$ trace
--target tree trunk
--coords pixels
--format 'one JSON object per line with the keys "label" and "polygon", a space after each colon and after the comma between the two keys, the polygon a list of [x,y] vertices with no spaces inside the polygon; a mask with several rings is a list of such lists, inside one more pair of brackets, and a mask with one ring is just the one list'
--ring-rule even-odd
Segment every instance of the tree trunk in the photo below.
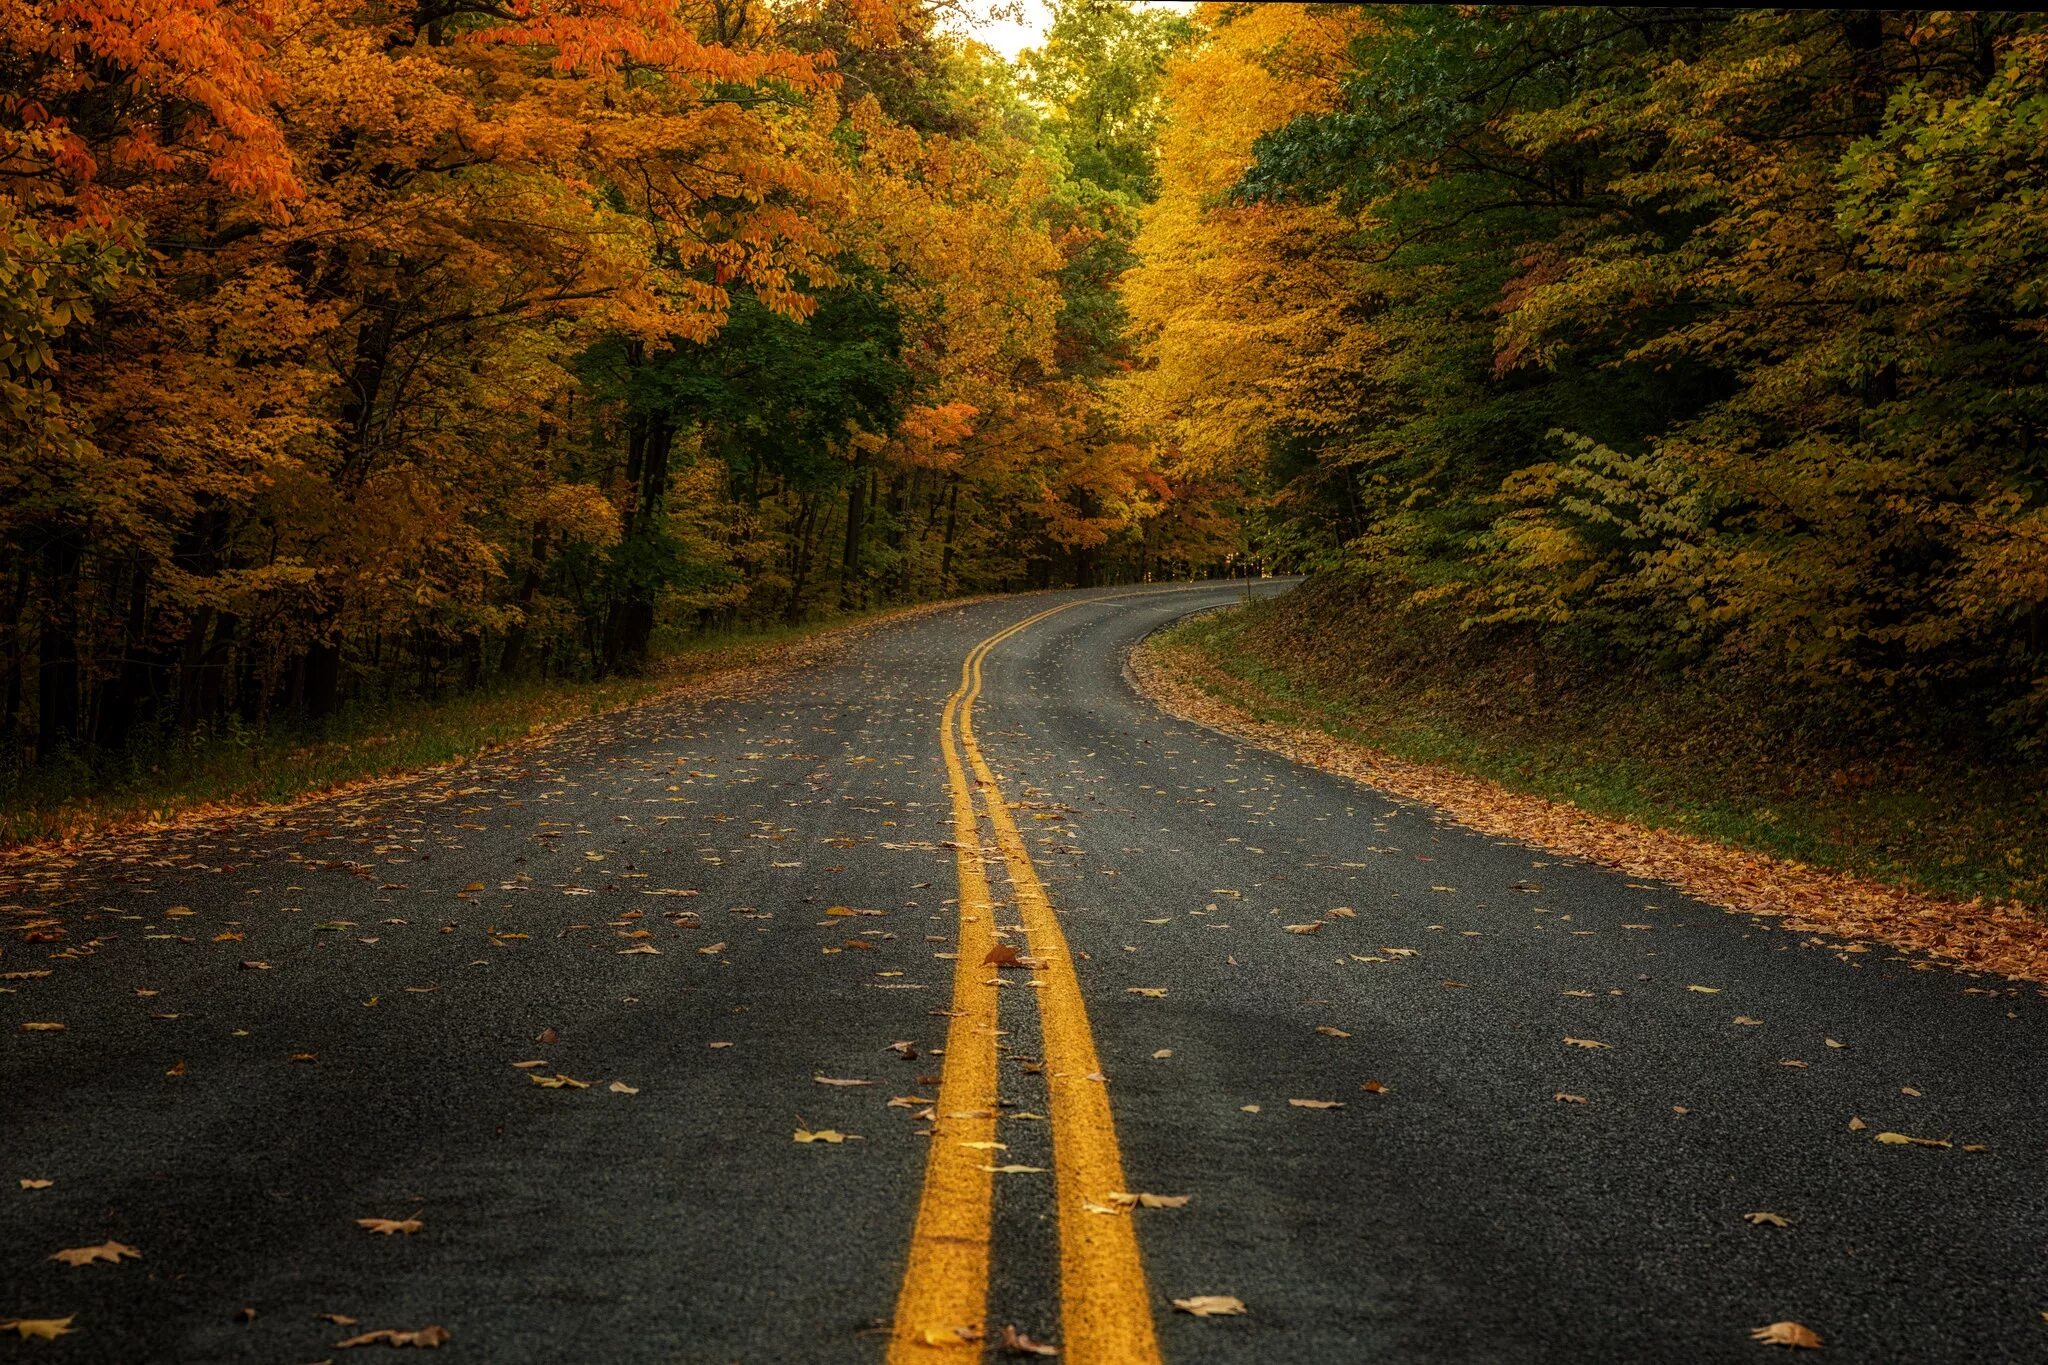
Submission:
{"label": "tree trunk", "polygon": [[44,601],[38,641],[38,720],[36,754],[39,760],[47,760],[79,739],[80,703],[80,675],[77,635],[77,593],[81,551],[75,533],[56,533],[46,542],[42,554]]}

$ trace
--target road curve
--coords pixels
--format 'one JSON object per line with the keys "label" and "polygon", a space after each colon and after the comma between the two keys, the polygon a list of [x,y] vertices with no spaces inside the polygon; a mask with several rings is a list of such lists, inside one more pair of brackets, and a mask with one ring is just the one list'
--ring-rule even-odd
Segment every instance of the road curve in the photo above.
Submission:
{"label": "road curve", "polygon": [[[1,871],[0,1318],[73,1318],[55,1342],[0,1333],[0,1361],[321,1361],[364,1332],[445,1327],[452,1360],[653,1362],[970,1361],[1009,1326],[1081,1363],[1754,1360],[1750,1329],[1789,1319],[1819,1332],[1837,1361],[2038,1360],[2048,1356],[2047,1001],[2029,989],[1801,937],[1600,869],[1466,831],[1407,804],[1162,716],[1124,682],[1122,656],[1146,632],[1246,591],[1221,585],[1038,595],[982,602],[873,631],[838,661],[749,696],[660,702],[393,787]],[[113,1241],[141,1258],[71,1267],[50,1254]],[[1241,1299],[1243,1315],[1196,1317],[1171,1305],[1201,1295]],[[1124,1209],[1115,1192],[1189,1196],[1184,1206]],[[356,1220],[418,1218],[418,1230],[379,1235]]]}

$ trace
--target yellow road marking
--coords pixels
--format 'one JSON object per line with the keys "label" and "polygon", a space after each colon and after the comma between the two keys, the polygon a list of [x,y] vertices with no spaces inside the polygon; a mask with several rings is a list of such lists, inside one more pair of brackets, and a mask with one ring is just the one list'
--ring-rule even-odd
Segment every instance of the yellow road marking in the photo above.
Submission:
{"label": "yellow road marking", "polygon": [[954,722],[979,692],[978,661],[990,648],[1050,612],[1043,612],[981,641],[962,663],[960,684],[949,697],[942,721],[942,748],[951,790],[959,892],[953,996],[931,1142],[909,1256],[895,1311],[889,1365],[929,1359],[928,1347],[961,1343],[983,1332],[989,1275],[992,1180],[986,1148],[963,1145],[994,1142],[997,1089],[997,992],[983,986],[984,959],[994,944],[994,912],[982,855],[983,845],[970,787],[954,737]]}
{"label": "yellow road marking", "polygon": [[958,715],[962,742],[1007,866],[1033,954],[1047,961],[1045,987],[1038,992],[1053,1133],[1054,1178],[1061,1258],[1061,1317],[1064,1358],[1072,1365],[1157,1365],[1160,1359],[1146,1282],[1132,1218],[1088,1214],[1083,1205],[1127,1188],[1106,1082],[1102,1076],[1078,978],[1065,937],[996,778],[974,738],[971,709],[987,648],[970,655],[972,687]]}

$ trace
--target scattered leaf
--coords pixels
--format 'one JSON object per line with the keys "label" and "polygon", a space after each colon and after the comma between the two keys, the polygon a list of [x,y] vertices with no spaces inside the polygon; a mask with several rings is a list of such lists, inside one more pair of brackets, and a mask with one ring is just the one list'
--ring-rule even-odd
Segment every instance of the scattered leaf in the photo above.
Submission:
{"label": "scattered leaf", "polygon": [[51,1341],[74,1330],[70,1325],[75,1318],[75,1314],[59,1319],[14,1319],[0,1320],[0,1331],[12,1330],[23,1340],[37,1339]]}
{"label": "scattered leaf", "polygon": [[1285,931],[1291,934],[1309,934],[1317,932],[1323,927],[1323,920],[1305,923],[1284,925]]}
{"label": "scattered leaf", "polygon": [[1759,1343],[1798,1349],[1821,1349],[1823,1342],[1819,1336],[1804,1325],[1791,1321],[1780,1321],[1752,1330],[1751,1338]]}
{"label": "scattered leaf", "polygon": [[112,1240],[99,1245],[64,1249],[55,1252],[48,1259],[63,1261],[67,1265],[77,1268],[101,1261],[111,1264],[117,1264],[124,1259],[140,1259],[141,1253],[134,1248]]}
{"label": "scattered leaf", "polygon": [[1912,1145],[1924,1147],[1946,1149],[1953,1146],[1951,1140],[1915,1137],[1895,1131],[1882,1131],[1875,1135],[1878,1142],[1887,1145]]}
{"label": "scattered leaf", "polygon": [[634,1095],[640,1093],[639,1088],[628,1086],[623,1081],[613,1080],[607,1088],[610,1093],[626,1095]]}
{"label": "scattered leaf", "polygon": [[50,1188],[54,1182],[48,1179],[36,1178],[20,1178],[19,1183],[20,1188],[24,1190],[38,1190]]}
{"label": "scattered leaf", "polygon": [[380,1344],[397,1347],[437,1348],[452,1338],[447,1329],[436,1325],[431,1325],[420,1329],[408,1331],[389,1329],[380,1329],[365,1333],[334,1343],[335,1347],[341,1349]]}
{"label": "scattered leaf", "polygon": [[1589,1103],[1586,1096],[1559,1091],[1554,1093],[1553,1098],[1556,1102],[1579,1104],[1583,1105]]}
{"label": "scattered leaf", "polygon": [[1598,1049],[1611,1049],[1611,1045],[1598,1040],[1566,1036],[1562,1039],[1566,1045],[1583,1049],[1593,1050]]}
{"label": "scattered leaf", "polygon": [[1153,999],[1164,998],[1167,994],[1167,988],[1129,987],[1127,993]]}
{"label": "scattered leaf", "polygon": [[1035,1341],[1019,1331],[1012,1325],[1005,1325],[999,1344],[1000,1348],[1007,1354],[1026,1356],[1050,1357],[1058,1355],[1058,1349],[1051,1345]]}
{"label": "scattered leaf", "polygon": [[1316,1110],[1325,1110],[1344,1107],[1344,1102],[1314,1099],[1291,1099],[1287,1102],[1293,1107]]}
{"label": "scattered leaf", "polygon": [[1323,1025],[1315,1027],[1315,1032],[1319,1035],[1336,1038],[1351,1038],[1351,1034],[1345,1031],[1329,1025]]}
{"label": "scattered leaf", "polygon": [[1722,988],[1713,987],[1697,984],[1691,984],[1686,988],[1691,992],[1705,994],[1713,994],[1720,993]]}
{"label": "scattered leaf", "polygon": [[829,1129],[813,1131],[799,1128],[794,1131],[793,1140],[798,1143],[805,1144],[821,1143],[835,1145],[843,1143],[850,1139],[858,1139],[860,1135],[844,1133]]}
{"label": "scattered leaf", "polygon": [[377,1217],[357,1218],[356,1225],[374,1234],[387,1236],[395,1234],[411,1235],[421,1230],[423,1223],[416,1217],[399,1220]]}
{"label": "scattered leaf", "polygon": [[1187,1298],[1172,1300],[1173,1307],[1198,1317],[1225,1315],[1243,1315],[1247,1313],[1246,1305],[1239,1299],[1231,1296],[1217,1295],[1198,1295]]}

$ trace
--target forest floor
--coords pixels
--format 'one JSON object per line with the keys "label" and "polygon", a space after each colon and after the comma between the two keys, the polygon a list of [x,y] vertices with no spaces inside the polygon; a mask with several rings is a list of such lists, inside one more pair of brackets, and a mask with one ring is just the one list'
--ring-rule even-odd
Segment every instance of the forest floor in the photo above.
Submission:
{"label": "forest floor", "polygon": [[1494,659],[1397,622],[1366,627],[1313,585],[1289,597],[1193,618],[1145,643],[1130,662],[1138,686],[1166,709],[1293,758],[1439,808],[1471,827],[1679,885],[1700,898],[1853,944],[1886,943],[1978,970],[2048,982],[2048,793],[2016,763],[2008,770],[1935,747],[1901,748],[1882,757],[1811,733],[1797,734],[1739,701],[1621,675],[1561,677],[1526,658]]}
{"label": "forest floor", "polygon": [[593,680],[550,679],[433,699],[403,699],[348,709],[317,731],[290,726],[195,737],[96,768],[63,765],[22,775],[0,771],[0,852],[53,844],[332,795],[356,786],[436,769],[581,718],[606,714],[661,695],[759,681],[823,661],[876,625],[979,599],[953,600],[889,608],[795,625],[759,626],[696,636],[666,651],[647,672]]}

